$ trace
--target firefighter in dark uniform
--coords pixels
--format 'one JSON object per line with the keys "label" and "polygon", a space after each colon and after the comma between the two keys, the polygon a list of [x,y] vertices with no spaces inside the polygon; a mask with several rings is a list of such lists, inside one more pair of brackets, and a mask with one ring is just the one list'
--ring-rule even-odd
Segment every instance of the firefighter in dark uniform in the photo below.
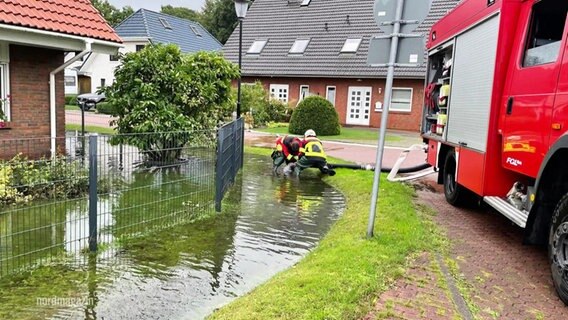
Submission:
{"label": "firefighter in dark uniform", "polygon": [[299,151],[302,145],[302,142],[299,138],[290,136],[285,136],[283,137],[279,137],[276,141],[276,150],[274,150],[271,156],[273,160],[273,171],[276,172],[279,166],[286,162],[287,166],[283,169],[285,174],[292,173],[295,163],[298,159],[299,155]]}
{"label": "firefighter in dark uniform", "polygon": [[304,138],[305,138],[300,149],[300,157],[296,165],[295,169],[295,173],[299,175],[302,170],[309,168],[318,168],[322,173],[327,174],[331,176],[335,175],[335,171],[329,167],[327,163],[327,159],[326,155],[324,151],[322,142],[317,138],[315,131],[310,129],[305,132]]}

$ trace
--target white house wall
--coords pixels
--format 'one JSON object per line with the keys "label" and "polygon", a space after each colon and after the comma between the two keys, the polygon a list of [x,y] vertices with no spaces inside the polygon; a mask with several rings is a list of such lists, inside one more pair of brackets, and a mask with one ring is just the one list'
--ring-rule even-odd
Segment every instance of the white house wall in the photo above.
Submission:
{"label": "white house wall", "polygon": [[[91,78],[91,87],[90,92],[96,92],[101,86],[103,79],[106,86],[111,85],[114,81],[114,70],[120,65],[120,61],[111,61],[109,54],[92,53],[78,73]],[[119,49],[120,53],[124,54],[136,51],[136,45],[145,45],[149,43],[146,41],[126,42],[122,43],[124,47]]]}
{"label": "white house wall", "polygon": [[65,80],[69,77],[73,77],[75,85],[73,86],[68,86],[66,81],[65,89],[65,93],[66,95],[71,94],[78,94],[78,82],[77,71],[73,69],[67,68],[65,70]]}

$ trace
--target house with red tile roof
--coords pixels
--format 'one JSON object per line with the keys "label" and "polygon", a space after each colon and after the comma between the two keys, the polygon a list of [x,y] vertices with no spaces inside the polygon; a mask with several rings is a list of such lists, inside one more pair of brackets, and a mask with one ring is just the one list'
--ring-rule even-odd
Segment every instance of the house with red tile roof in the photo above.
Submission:
{"label": "house with red tile roof", "polygon": [[[64,137],[65,133],[64,69],[71,63],[92,52],[110,54],[116,54],[121,45],[121,39],[88,0],[2,0],[0,4],[0,87],[1,115],[5,117],[4,125],[0,129],[0,156],[5,157],[21,152],[33,157],[52,154],[65,147],[57,137]],[[19,139],[40,138],[36,144],[8,143],[8,140]],[[65,53],[76,52],[75,59],[64,61]]]}

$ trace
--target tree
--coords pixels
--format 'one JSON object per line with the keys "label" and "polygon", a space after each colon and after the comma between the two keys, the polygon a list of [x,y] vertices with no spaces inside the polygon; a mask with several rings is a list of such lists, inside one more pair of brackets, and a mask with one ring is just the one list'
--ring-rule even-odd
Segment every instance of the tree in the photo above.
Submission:
{"label": "tree", "polygon": [[114,27],[115,26],[134,13],[134,10],[129,6],[125,6],[121,9],[118,9],[109,3],[105,0],[90,0],[93,5],[101,14],[110,25]]}
{"label": "tree", "polygon": [[238,21],[235,11],[234,2],[233,0],[206,0],[202,14],[202,22],[205,28],[223,44],[226,42],[232,33],[236,26]]}
{"label": "tree", "polygon": [[150,162],[170,163],[179,159],[183,146],[197,139],[201,139],[219,125],[220,120],[230,115],[234,105],[231,96],[231,80],[238,78],[238,67],[217,53],[201,52],[190,55],[182,54],[178,46],[172,45],[151,45],[140,51],[127,54],[121,58],[121,64],[115,71],[115,83],[103,89],[113,116],[118,117],[114,122],[120,135],[115,136],[111,142],[128,144],[138,147]]}
{"label": "tree", "polygon": [[167,14],[170,15],[184,19],[186,19],[197,22],[200,22],[201,18],[201,17],[200,13],[190,9],[183,7],[174,7],[170,5],[166,5],[161,7],[161,13]]}

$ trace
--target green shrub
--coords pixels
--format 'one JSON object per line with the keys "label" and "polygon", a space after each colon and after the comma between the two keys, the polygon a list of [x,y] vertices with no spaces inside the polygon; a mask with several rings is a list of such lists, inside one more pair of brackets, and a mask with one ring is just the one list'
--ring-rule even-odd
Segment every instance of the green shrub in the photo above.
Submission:
{"label": "green shrub", "polygon": [[253,85],[242,85],[241,90],[241,109],[243,113],[248,113],[252,119],[251,124],[255,127],[263,125],[268,121],[269,116],[266,112],[268,101],[268,94],[260,82],[257,82]]}
{"label": "green shrub", "polygon": [[96,105],[96,111],[99,113],[103,114],[112,115],[113,113],[113,109],[112,105],[106,102],[101,102]]}
{"label": "green shrub", "polygon": [[77,99],[77,95],[73,94],[68,94],[70,95],[65,95],[65,104],[68,105],[78,105]]}
{"label": "green shrub", "polygon": [[[238,67],[218,53],[201,51],[190,55],[182,53],[179,47],[172,44],[167,45],[157,44],[146,46],[143,50],[126,54],[122,57],[120,66],[114,71],[115,79],[112,85],[104,87],[101,91],[105,94],[107,103],[111,106],[112,115],[117,118],[111,122],[119,134],[110,139],[111,144],[127,144],[137,147],[143,152],[146,159],[151,162],[176,162],[182,147],[188,143],[198,142],[206,138],[210,139],[218,125],[230,116],[236,104],[231,99],[232,80],[239,77]],[[190,131],[195,134],[173,135],[167,133]],[[146,135],[131,135],[136,133],[143,133]]]}
{"label": "green shrub", "polygon": [[282,122],[286,120],[286,113],[288,109],[288,105],[278,100],[274,99],[269,99],[269,103],[268,103],[266,111],[268,115],[268,121],[271,122]]}
{"label": "green shrub", "polygon": [[249,117],[252,117],[252,123],[254,127],[263,126],[270,122],[281,122],[287,120],[287,115],[288,105],[276,99],[269,99],[268,94],[261,82],[257,82],[253,85],[242,85],[241,106],[243,113],[249,113]]}
{"label": "green shrub", "polygon": [[69,161],[64,157],[57,157],[53,160],[44,159],[38,160],[30,160],[20,154],[9,161],[0,163],[0,205],[15,204],[40,199],[62,199],[75,198],[87,193],[89,188],[88,174],[88,170],[76,161]]}
{"label": "green shrub", "polygon": [[338,113],[330,102],[322,97],[318,96],[311,96],[304,99],[296,108],[293,113],[290,122],[289,129],[289,133],[303,135],[307,129],[313,129],[318,135],[327,136],[340,134],[340,126]]}

